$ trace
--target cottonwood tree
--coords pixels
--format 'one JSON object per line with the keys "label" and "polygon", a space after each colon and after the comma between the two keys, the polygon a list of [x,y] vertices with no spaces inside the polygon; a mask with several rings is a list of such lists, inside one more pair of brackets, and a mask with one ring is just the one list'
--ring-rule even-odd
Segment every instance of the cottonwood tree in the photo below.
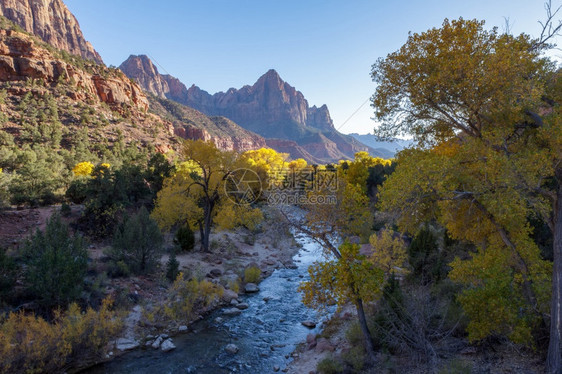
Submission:
{"label": "cottonwood tree", "polygon": [[[317,308],[327,305],[334,301],[341,305],[351,302],[356,308],[369,364],[375,364],[376,358],[372,335],[368,328],[363,304],[378,298],[384,285],[383,271],[377,268],[363,256],[359,254],[359,246],[344,242],[347,238],[364,234],[370,227],[372,220],[368,197],[360,186],[348,183],[344,177],[339,175],[334,189],[327,185],[309,193],[310,201],[318,201],[317,196],[333,195],[336,200],[328,204],[309,204],[306,208],[306,216],[301,220],[284,214],[290,225],[307,234],[321,245],[329,259],[309,267],[310,281],[302,284],[303,300],[307,305]],[[341,169],[337,173],[344,173]]]}
{"label": "cottonwood tree", "polygon": [[[551,39],[561,28],[553,24],[554,15],[548,3],[548,18],[541,38],[533,38],[525,34],[515,36],[484,29],[484,23],[473,20],[445,20],[441,28],[435,28],[420,34],[411,34],[404,47],[373,64],[372,76],[378,86],[372,100],[376,116],[381,123],[378,134],[385,137],[411,134],[422,149],[404,151],[399,156],[397,170],[383,186],[381,208],[400,212],[400,227],[414,232],[425,219],[436,218],[446,226],[453,238],[471,241],[479,248],[469,261],[455,260],[451,276],[469,286],[461,299],[467,313],[472,317],[469,334],[472,339],[478,339],[493,333],[503,333],[520,342],[528,342],[533,328],[550,321],[550,342],[547,362],[548,372],[562,372],[561,333],[562,329],[562,125],[558,104],[560,100],[560,79],[553,63],[543,55]],[[544,261],[537,246],[530,237],[531,231],[527,218],[540,213],[554,234],[554,265]],[[548,284],[552,275],[552,294],[548,295]],[[547,301],[551,295],[550,314]]]}
{"label": "cottonwood tree", "polygon": [[[163,189],[159,192],[152,215],[162,229],[171,229],[174,225],[187,223],[192,227],[199,227],[201,242],[201,246],[204,251],[209,251],[211,230],[219,215],[223,213],[233,219],[228,222],[218,218],[219,224],[225,228],[231,228],[231,224],[243,224],[247,222],[252,228],[260,218],[260,214],[248,204],[237,205],[225,195],[225,184],[228,178],[238,169],[248,169],[252,167],[242,160],[233,152],[221,151],[211,142],[186,140],[181,154],[187,162],[180,165],[173,176],[163,181]],[[223,226],[228,223],[228,227]]]}

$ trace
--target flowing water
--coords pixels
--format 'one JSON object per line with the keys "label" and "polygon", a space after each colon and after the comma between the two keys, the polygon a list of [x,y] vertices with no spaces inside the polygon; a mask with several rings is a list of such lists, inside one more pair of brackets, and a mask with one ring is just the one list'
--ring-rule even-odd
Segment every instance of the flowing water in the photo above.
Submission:
{"label": "flowing water", "polygon": [[[323,319],[316,312],[305,307],[297,290],[300,283],[308,278],[307,267],[321,257],[321,248],[307,236],[296,235],[296,239],[304,246],[295,257],[296,269],[279,269],[259,284],[260,292],[252,295],[242,296],[240,301],[248,303],[250,307],[240,315],[231,317],[223,316],[220,310],[191,326],[191,332],[173,338],[176,349],[167,353],[150,349],[134,351],[87,371],[94,374],[107,373],[192,373],[211,374],[234,373],[271,373],[276,365],[283,370],[292,359],[290,356],[297,344],[305,340],[307,335],[317,331],[319,327],[312,330],[301,325],[301,321],[310,320],[319,321]],[[239,347],[238,354],[230,354],[225,351],[225,346],[231,343]]]}

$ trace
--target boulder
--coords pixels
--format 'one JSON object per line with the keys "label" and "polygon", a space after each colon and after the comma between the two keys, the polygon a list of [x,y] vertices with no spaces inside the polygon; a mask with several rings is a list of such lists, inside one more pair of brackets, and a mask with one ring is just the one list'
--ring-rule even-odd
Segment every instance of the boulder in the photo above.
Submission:
{"label": "boulder", "polygon": [[235,307],[241,310],[244,310],[249,308],[249,304],[245,303],[240,303],[235,306]]}
{"label": "boulder", "polygon": [[120,338],[118,339],[117,339],[115,344],[117,349],[121,351],[126,351],[138,348],[140,346],[139,342],[133,339],[125,338]]}
{"label": "boulder", "polygon": [[159,349],[163,341],[163,339],[160,335],[151,345],[153,349]]}
{"label": "boulder", "polygon": [[231,354],[235,354],[239,352],[239,347],[234,344],[229,344],[225,347],[225,351]]}
{"label": "boulder", "polygon": [[237,308],[231,308],[223,310],[223,315],[230,316],[234,316],[239,315],[241,314],[241,310]]}
{"label": "boulder", "polygon": [[178,327],[178,332],[187,332],[188,328],[187,326],[183,325]]}
{"label": "boulder", "polygon": [[171,339],[166,339],[161,345],[161,349],[163,352],[167,352],[172,350],[176,348]]}
{"label": "boulder", "polygon": [[227,289],[223,291],[222,300],[227,303],[230,303],[233,299],[237,299],[238,298],[238,294],[231,290]]}
{"label": "boulder", "polygon": [[217,278],[221,276],[222,275],[222,271],[219,269],[215,269],[217,268],[210,270],[210,275],[215,278]]}
{"label": "boulder", "polygon": [[335,352],[335,348],[330,342],[330,341],[324,338],[321,338],[317,340],[315,351],[321,353],[327,351],[331,352]]}
{"label": "boulder", "polygon": [[247,283],[245,286],[245,292],[248,293],[255,293],[259,292],[259,289],[257,285],[253,283]]}
{"label": "boulder", "polygon": [[308,321],[305,321],[301,322],[302,325],[309,328],[315,328],[317,324],[315,323],[317,322],[306,320]]}

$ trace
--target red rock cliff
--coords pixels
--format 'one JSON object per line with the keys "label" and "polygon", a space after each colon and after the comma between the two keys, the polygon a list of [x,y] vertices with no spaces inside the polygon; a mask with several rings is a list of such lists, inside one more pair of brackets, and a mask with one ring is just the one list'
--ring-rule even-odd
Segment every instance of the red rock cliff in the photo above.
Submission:
{"label": "red rock cliff", "polygon": [[59,59],[46,49],[37,44],[29,35],[17,31],[0,29],[0,81],[21,81],[29,79],[40,79],[50,84],[55,84],[60,79],[65,79],[80,88],[78,96],[74,98],[78,100],[95,99],[113,105],[129,104],[145,112],[148,108],[148,100],[138,85],[130,81],[122,72],[109,69],[103,66],[92,66],[84,70]]}
{"label": "red rock cliff", "polygon": [[0,0],[0,15],[4,16],[21,27],[26,31],[34,34],[46,42],[59,49],[64,50],[70,53],[98,63],[103,63],[102,57],[98,54],[90,43],[86,41],[81,30],[78,22],[74,16],[65,5],[62,0]]}

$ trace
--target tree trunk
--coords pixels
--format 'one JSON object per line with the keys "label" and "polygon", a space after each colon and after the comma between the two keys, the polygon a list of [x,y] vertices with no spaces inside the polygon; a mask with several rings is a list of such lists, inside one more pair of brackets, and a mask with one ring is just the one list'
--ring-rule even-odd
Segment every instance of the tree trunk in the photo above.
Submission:
{"label": "tree trunk", "polygon": [[[550,336],[546,366],[547,365],[547,373],[562,373],[562,354],[561,350],[562,332],[562,182],[562,178],[558,178],[558,186],[556,196],[556,201],[554,202],[553,223],[553,258],[552,291],[551,301]],[[558,177],[562,176],[562,169],[557,172]]]}
{"label": "tree trunk", "polygon": [[367,356],[367,363],[370,367],[376,363],[376,357],[375,350],[372,337],[368,327],[366,318],[363,306],[362,298],[357,298],[355,302],[357,312],[360,326],[364,339],[365,348]]}
{"label": "tree trunk", "polygon": [[203,251],[209,252],[209,246],[211,229],[212,221],[212,212],[215,204],[212,200],[206,204],[204,212],[204,230],[203,234],[202,243]]}
{"label": "tree trunk", "polygon": [[198,221],[200,236],[201,251],[202,250],[204,250],[204,234],[203,221],[199,220],[201,221]]}

